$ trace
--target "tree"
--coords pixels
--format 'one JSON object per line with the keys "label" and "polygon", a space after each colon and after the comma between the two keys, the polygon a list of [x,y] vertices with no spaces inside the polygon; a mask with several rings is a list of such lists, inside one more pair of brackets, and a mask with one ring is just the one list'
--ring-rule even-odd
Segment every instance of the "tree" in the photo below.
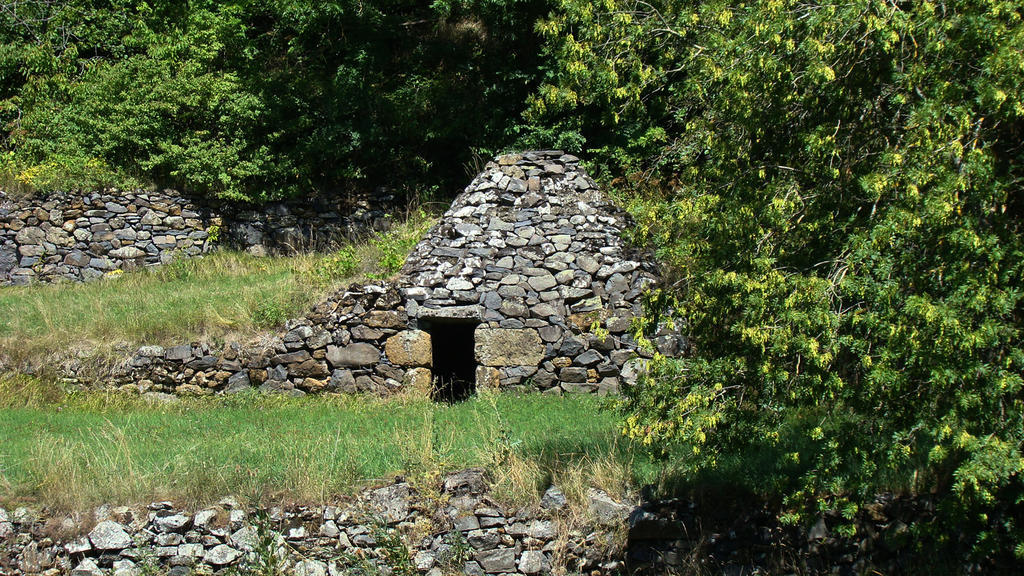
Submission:
{"label": "tree", "polygon": [[680,361],[657,358],[650,376],[624,392],[625,433],[655,447],[684,446],[690,470],[719,468],[741,455],[771,455],[761,486],[774,486],[794,511],[811,504],[851,513],[879,490],[940,493],[979,553],[1024,551],[1024,531],[1007,508],[1020,512],[1024,404],[1021,336],[1024,245],[1021,240],[1021,213],[1024,41],[1021,8],[1014,2],[906,3],[860,0],[839,5],[776,0],[745,3],[606,0],[597,4],[567,0],[538,26],[555,67],[532,100],[526,119],[540,126],[564,126],[577,130],[609,177],[625,176],[642,198],[631,207],[639,222],[635,238],[657,249],[672,282],[660,301],[673,301],[694,344],[695,354]]}

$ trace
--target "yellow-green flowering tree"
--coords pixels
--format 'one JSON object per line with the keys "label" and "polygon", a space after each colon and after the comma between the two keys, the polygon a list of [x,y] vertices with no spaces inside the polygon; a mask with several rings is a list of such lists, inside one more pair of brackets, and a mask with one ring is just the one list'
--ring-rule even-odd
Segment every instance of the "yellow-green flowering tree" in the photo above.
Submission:
{"label": "yellow-green flowering tree", "polygon": [[554,126],[574,133],[609,176],[633,176],[620,182],[638,196],[631,209],[638,218],[636,237],[658,251],[671,282],[661,300],[674,300],[693,345],[693,355],[680,361],[657,359],[649,376],[624,393],[625,433],[658,448],[683,447],[682,466],[707,471],[753,454],[766,464],[752,484],[785,497],[789,509],[806,512],[808,504],[853,512],[882,489],[935,494],[956,521],[935,532],[936,542],[964,546],[984,558],[1024,553],[1022,515],[1024,419],[1022,323],[1024,175],[1024,25],[1020,3],[1007,1],[915,2],[856,0],[839,4],[780,0],[739,2],[709,1],[564,0],[538,27],[556,64],[530,102],[525,117],[541,138]]}

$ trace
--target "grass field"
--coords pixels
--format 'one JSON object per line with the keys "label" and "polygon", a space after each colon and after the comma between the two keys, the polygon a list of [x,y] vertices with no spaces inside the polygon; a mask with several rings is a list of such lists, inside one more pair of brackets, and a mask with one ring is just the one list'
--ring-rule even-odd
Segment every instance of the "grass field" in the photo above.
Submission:
{"label": "grass field", "polygon": [[433,220],[419,213],[398,225],[390,232],[344,248],[332,254],[258,258],[234,251],[219,251],[200,259],[181,259],[162,267],[83,284],[37,285],[22,287],[0,287],[0,355],[17,362],[68,349],[84,349],[90,354],[102,354],[117,345],[172,344],[231,335],[241,338],[278,326],[289,318],[299,316],[337,286],[370,276],[381,277],[393,274]]}
{"label": "grass field", "polygon": [[442,472],[473,466],[486,466],[496,481],[498,494],[512,502],[526,502],[541,493],[554,478],[571,494],[593,484],[619,494],[633,483],[651,481],[657,467],[637,455],[617,436],[614,414],[602,409],[602,400],[592,397],[554,398],[538,395],[483,395],[457,405],[436,404],[423,399],[317,398],[293,399],[257,395],[183,400],[174,404],[152,405],[137,397],[91,393],[62,394],[41,381],[20,377],[0,381],[0,505],[26,501],[62,509],[77,509],[102,503],[146,502],[157,498],[199,504],[230,494],[253,498],[323,502],[383,478],[406,474],[413,482],[431,482]]}
{"label": "grass field", "polygon": [[[49,378],[0,374],[0,506],[26,502],[70,511],[104,503],[136,503],[169,498],[183,505],[200,505],[230,494],[250,499],[326,502],[397,474],[429,490],[443,472],[481,465],[490,471],[497,495],[511,503],[531,502],[554,481],[578,503],[589,485],[620,494],[657,479],[659,467],[618,435],[616,416],[601,398],[483,395],[457,405],[436,404],[422,398],[321,397],[294,399],[259,394],[187,399],[158,405],[133,395],[66,390]],[[325,255],[259,258],[228,251],[93,283],[0,288],[0,357],[15,361],[44,359],[56,351],[87,349],[84,364],[124,345],[181,343],[198,339],[254,336],[299,315],[338,286],[361,279],[392,276],[433,220],[420,213],[385,234]]]}

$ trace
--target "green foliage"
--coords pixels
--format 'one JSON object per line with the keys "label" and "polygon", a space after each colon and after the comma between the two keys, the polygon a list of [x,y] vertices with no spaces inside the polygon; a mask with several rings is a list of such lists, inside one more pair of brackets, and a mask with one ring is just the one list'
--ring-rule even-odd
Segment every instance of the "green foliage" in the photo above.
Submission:
{"label": "green foliage", "polygon": [[250,508],[256,511],[253,516],[253,524],[256,529],[256,536],[251,564],[247,566],[247,573],[256,576],[282,576],[287,574],[284,555],[279,551],[284,543],[282,537],[274,529],[274,523],[269,514],[262,506],[258,495],[253,496]]}
{"label": "green foliage", "polygon": [[542,0],[462,0],[428,3],[399,0],[347,0],[315,5],[287,0],[271,2],[218,2],[49,0],[28,0],[0,13],[0,146],[15,156],[2,164],[4,181],[39,191],[148,183],[176,186],[224,198],[258,200],[321,188],[329,191],[388,184],[405,191],[422,182],[453,184],[472,147],[505,145],[506,119],[516,113],[537,77],[535,36],[528,24],[546,9]]}
{"label": "green foliage", "polygon": [[1024,21],[1015,2],[893,3],[862,0],[841,4],[788,2],[583,2],[563,0],[549,18],[538,23],[552,67],[546,82],[530,100],[526,121],[543,127],[568,126],[583,135],[596,164],[613,176],[629,175],[638,227],[633,236],[658,252],[670,281],[669,294],[694,343],[694,356],[681,361],[656,358],[650,377],[625,392],[625,432],[655,447],[680,442],[694,455],[685,462],[691,470],[712,470],[739,454],[772,453],[775,473],[764,483],[778,488],[793,509],[841,508],[885,489],[939,493],[962,537],[940,528],[937,543],[964,537],[979,555],[1007,555],[1024,540],[1020,517],[1024,432],[1024,348],[1021,343],[1024,249],[1021,234],[1022,135],[1024,131]]}
{"label": "green foliage", "polygon": [[283,325],[288,318],[292,310],[292,307],[282,303],[277,298],[271,297],[265,297],[259,299],[252,303],[251,315],[255,326],[262,329],[268,329],[277,326]]}
{"label": "green foliage", "polygon": [[376,236],[369,241],[376,248],[378,258],[375,271],[368,274],[372,278],[388,278],[399,272],[412,249],[423,237],[434,221],[428,217],[424,211],[419,210],[408,219],[407,225]]}
{"label": "green foliage", "polygon": [[311,279],[321,285],[329,285],[343,278],[350,277],[359,269],[360,261],[355,246],[347,245],[321,259],[312,269],[310,275]]}
{"label": "green foliage", "polygon": [[[371,534],[376,541],[380,554],[380,561],[389,569],[387,573],[397,576],[416,576],[418,572],[414,564],[410,550],[397,530],[388,527],[384,521],[376,521],[371,528]],[[378,571],[382,574],[386,572],[383,570]]]}

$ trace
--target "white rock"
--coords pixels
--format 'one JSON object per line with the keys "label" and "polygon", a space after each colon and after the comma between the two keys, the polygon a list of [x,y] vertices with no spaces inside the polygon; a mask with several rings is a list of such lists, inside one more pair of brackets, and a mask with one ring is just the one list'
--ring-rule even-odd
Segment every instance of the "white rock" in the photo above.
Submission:
{"label": "white rock", "polygon": [[248,525],[233,533],[229,538],[229,543],[233,546],[245,551],[252,551],[258,543],[258,536],[256,528]]}
{"label": "white rock", "polygon": [[528,550],[523,552],[519,561],[519,571],[525,574],[537,574],[545,571],[549,568],[549,564],[543,552],[535,550]]}
{"label": "white rock", "polygon": [[108,520],[99,523],[89,534],[89,538],[95,548],[102,550],[122,550],[130,547],[133,543],[131,538],[121,525],[113,521]]}
{"label": "white rock", "polygon": [[214,520],[218,512],[216,509],[207,509],[199,511],[195,515],[193,521],[194,526],[201,528],[206,527]]}
{"label": "white rock", "polygon": [[205,552],[203,545],[198,543],[189,543],[178,546],[177,556],[197,558],[202,557]]}
{"label": "white rock", "polygon": [[323,537],[331,538],[335,538],[339,535],[340,531],[336,524],[333,520],[329,520],[323,523],[319,530],[319,535]]}
{"label": "white rock", "polygon": [[153,521],[153,525],[161,532],[177,532],[186,526],[188,526],[189,519],[187,515],[183,515],[183,513],[176,513],[176,515],[158,517]]}
{"label": "white rock", "polygon": [[77,567],[72,570],[71,576],[103,576],[102,572],[94,561],[90,559],[84,559]]}
{"label": "white rock", "polygon": [[414,558],[414,564],[417,570],[423,572],[430,570],[434,565],[436,561],[435,553],[427,550],[422,550],[417,552]]}
{"label": "white rock", "polygon": [[462,291],[471,290],[475,287],[471,282],[465,279],[461,278],[453,278],[447,282],[446,287],[448,290],[455,291]]}
{"label": "white rock", "polygon": [[229,521],[232,528],[236,528],[241,526],[246,520],[247,516],[244,510],[236,509],[232,509],[229,516]]}
{"label": "white rock", "polygon": [[307,559],[297,563],[292,570],[292,573],[296,576],[328,576],[328,570],[327,565],[319,561]]}
{"label": "white rock", "polygon": [[230,564],[239,558],[243,553],[227,545],[221,544],[206,552],[203,558],[203,562],[216,566],[222,566]]}
{"label": "white rock", "polygon": [[82,536],[64,545],[65,550],[70,554],[82,553],[91,550],[92,546],[88,537]]}

